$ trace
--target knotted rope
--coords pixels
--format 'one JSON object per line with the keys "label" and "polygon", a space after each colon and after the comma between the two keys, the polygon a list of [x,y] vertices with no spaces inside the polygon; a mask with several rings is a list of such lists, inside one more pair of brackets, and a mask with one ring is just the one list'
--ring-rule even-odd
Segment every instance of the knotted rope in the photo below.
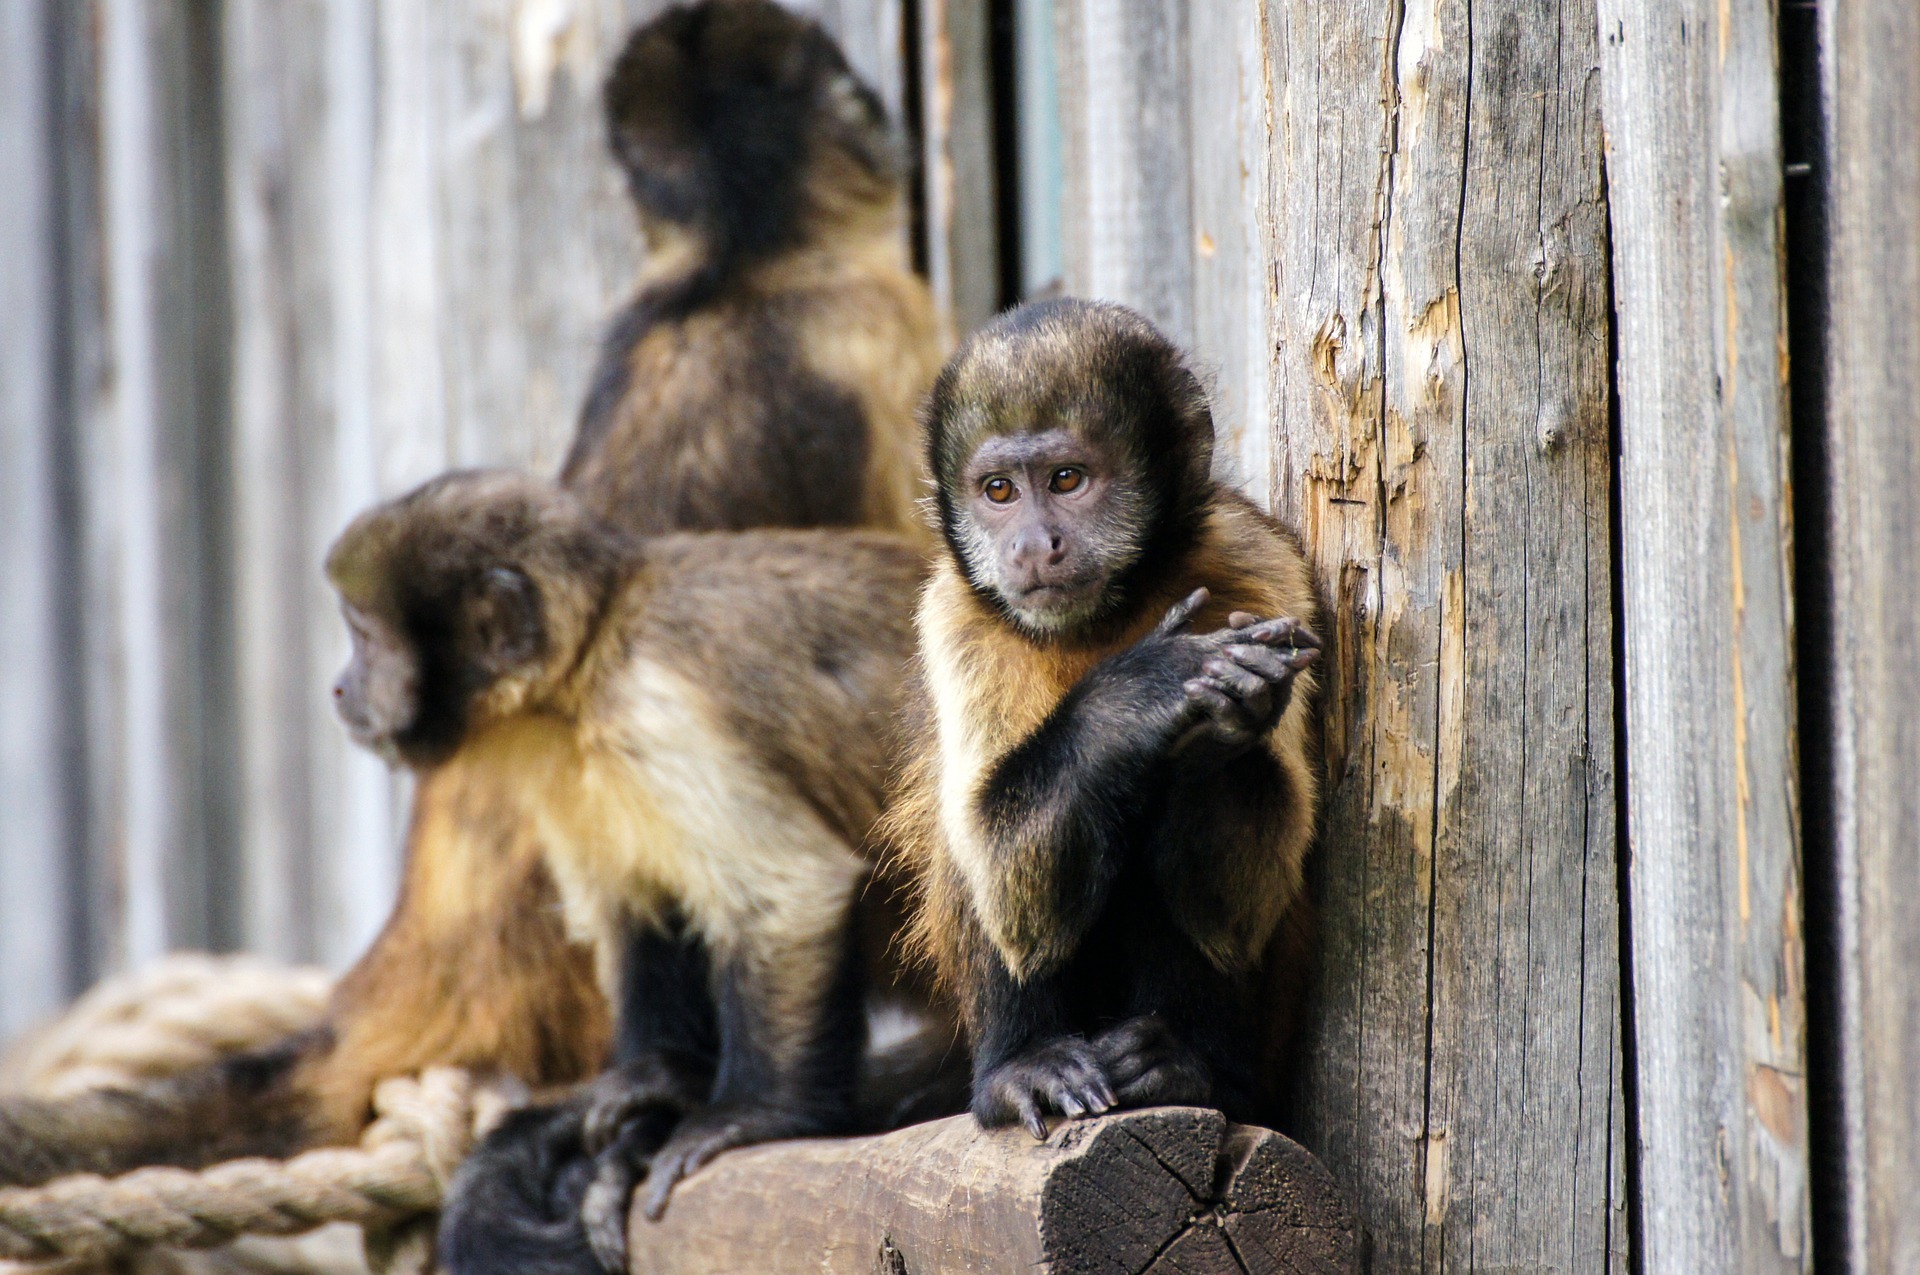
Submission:
{"label": "knotted rope", "polygon": [[[382,1082],[375,1093],[376,1118],[357,1147],[314,1150],[284,1161],[252,1159],[230,1161],[199,1172],[169,1168],[141,1169],[116,1178],[77,1174],[39,1187],[0,1189],[0,1257],[18,1260],[99,1259],[153,1245],[196,1248],[223,1244],[243,1234],[286,1236],[341,1220],[384,1230],[439,1207],[448,1179],[476,1140],[503,1117],[511,1102],[504,1090],[477,1082],[470,1072],[436,1067],[415,1078],[395,1078]],[[417,1242],[386,1246],[417,1249]]]}

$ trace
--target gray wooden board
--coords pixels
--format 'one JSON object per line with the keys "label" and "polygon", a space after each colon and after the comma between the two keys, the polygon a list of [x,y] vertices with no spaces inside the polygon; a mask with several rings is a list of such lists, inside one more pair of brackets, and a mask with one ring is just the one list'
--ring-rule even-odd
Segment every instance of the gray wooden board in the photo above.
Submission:
{"label": "gray wooden board", "polygon": [[1192,217],[1188,191],[1189,170],[1187,33],[1190,6],[1149,0],[1062,0],[1057,44],[1064,197],[1063,229],[1066,282],[1071,293],[1125,302],[1144,313],[1183,346],[1193,337]]}
{"label": "gray wooden board", "polygon": [[986,0],[919,0],[922,152],[929,281],[937,304],[962,335],[988,320],[998,308],[1000,280],[996,167],[993,154],[992,77],[990,50],[990,7]]}
{"label": "gray wooden board", "polygon": [[47,3],[35,0],[0,9],[0,152],[0,170],[10,175],[0,212],[0,372],[0,562],[0,706],[0,929],[0,1040],[64,1003],[77,975],[62,920],[68,907],[68,861],[74,846],[67,817],[69,705],[63,701],[58,489],[55,443],[57,324],[55,137],[50,118],[55,89],[46,61],[52,34]]}
{"label": "gray wooden board", "polygon": [[1920,818],[1920,616],[1914,582],[1920,575],[1920,213],[1920,156],[1909,140],[1920,118],[1920,9],[1905,0],[1821,6],[1829,183],[1827,498],[1829,502],[1834,679],[1830,721],[1833,741],[1832,845],[1840,888],[1838,928],[1847,1246],[1848,1269],[1878,1273],[1920,1270],[1920,1089],[1914,1063],[1920,1055],[1920,864],[1913,834]]}
{"label": "gray wooden board", "polygon": [[1640,1170],[1644,1257],[1650,1269],[1757,1272],[1810,1270],[1804,1008],[1789,522],[1781,169],[1772,6],[1600,2],[1618,331],[1627,755]]}

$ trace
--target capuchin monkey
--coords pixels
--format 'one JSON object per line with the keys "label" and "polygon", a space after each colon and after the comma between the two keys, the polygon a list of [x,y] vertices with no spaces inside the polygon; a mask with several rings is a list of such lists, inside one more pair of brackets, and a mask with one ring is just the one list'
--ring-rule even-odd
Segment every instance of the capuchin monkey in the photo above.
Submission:
{"label": "capuchin monkey", "polygon": [[[900,168],[874,97],[851,77],[837,48],[815,25],[759,0],[735,0],[673,10],[635,34],[605,86],[609,134],[652,248],[636,299],[611,330],[563,480],[588,510],[632,534],[769,525],[864,525],[913,531],[915,405],[938,367],[942,337],[928,293],[905,265]],[[542,1089],[591,1077],[607,1062],[613,1027],[588,948],[568,936],[546,861],[546,834],[522,784],[504,779],[488,756],[454,750],[417,771],[402,893],[380,936],[335,988],[324,1023],[312,1031],[155,1082],[52,1100],[0,1099],[0,1185],[30,1184],[69,1172],[117,1173],[149,1163],[196,1167],[241,1155],[278,1155],[356,1140],[370,1119],[377,1082],[442,1063],[501,1073]],[[861,915],[881,946],[893,923],[870,904]],[[376,638],[377,611],[361,612],[358,642]],[[376,732],[365,736],[392,757],[398,745]],[[837,675],[830,660],[812,672],[825,685]],[[901,1063],[903,1093],[919,1071]],[[885,1102],[864,1118],[891,1119]]]}
{"label": "capuchin monkey", "polygon": [[649,251],[637,295],[611,326],[562,478],[596,514],[634,533],[783,526],[874,526],[920,535],[916,410],[944,355],[944,337],[929,292],[907,260],[902,161],[884,111],[822,28],[768,0],[710,0],[668,11],[634,33],[609,74],[604,97],[611,149],[626,175]]}
{"label": "capuchin monkey", "polygon": [[[657,1216],[676,1180],[732,1146],[853,1129],[865,1033],[865,987],[855,906],[870,874],[862,849],[884,793],[886,724],[894,717],[913,642],[908,607],[925,567],[912,542],[877,532],[781,531],[626,538],[557,486],[507,472],[450,474],[355,520],[327,562],[354,637],[354,656],[336,688],[341,716],[360,743],[424,771],[451,760],[518,804],[513,821],[537,833],[572,933],[592,941],[600,981],[616,1008],[615,1064],[579,1104],[533,1116],[536,1151],[557,1141],[597,1156],[592,1240],[603,1251],[623,1251],[627,1193],[644,1177],[648,1210]],[[471,1203],[492,1200],[500,1174],[526,1165],[527,1123],[519,1122],[472,1157],[448,1203],[445,1258],[458,1271],[492,1267],[521,1218]]]}
{"label": "capuchin monkey", "polygon": [[1214,431],[1203,390],[1174,347],[1137,314],[1115,305],[1060,300],[1016,309],[967,340],[938,378],[925,414],[944,548],[918,606],[919,682],[908,760],[880,836],[911,867],[919,898],[913,938],[960,1000],[973,1049],[972,1111],[985,1126],[1019,1123],[1042,1139],[1049,1119],[1151,1104],[1206,1104],[1245,1120],[1263,1112],[1258,1037],[1264,954],[1303,931],[1302,863],[1313,837],[1317,805],[1316,604],[1309,569],[1291,534],[1210,474]]}

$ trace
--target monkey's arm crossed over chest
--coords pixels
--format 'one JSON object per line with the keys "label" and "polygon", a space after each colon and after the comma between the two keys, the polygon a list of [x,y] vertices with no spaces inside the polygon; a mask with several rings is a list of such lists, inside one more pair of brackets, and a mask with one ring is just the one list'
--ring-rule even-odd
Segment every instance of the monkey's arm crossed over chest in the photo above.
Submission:
{"label": "monkey's arm crossed over chest", "polygon": [[[925,720],[910,765],[932,782],[909,782],[889,822],[898,843],[922,863],[923,910],[917,937],[942,966],[966,961],[950,937],[972,916],[1015,978],[1046,974],[1068,959],[1102,911],[1117,874],[1130,862],[1148,871],[1189,938],[1223,971],[1244,970],[1256,961],[1280,917],[1297,898],[1317,808],[1315,682],[1311,668],[1297,674],[1291,701],[1256,745],[1228,756],[1196,733],[1196,712],[1183,687],[1205,651],[1182,656],[1150,618],[1097,644],[1038,644],[999,620],[950,565],[937,570],[919,609]],[[1180,627],[1202,632],[1224,629],[1233,612],[1312,619],[1317,611],[1304,562],[1282,532],[1239,497],[1221,496],[1209,513],[1182,585],[1206,585],[1212,596]],[[1179,597],[1170,594],[1145,612],[1154,619]]]}

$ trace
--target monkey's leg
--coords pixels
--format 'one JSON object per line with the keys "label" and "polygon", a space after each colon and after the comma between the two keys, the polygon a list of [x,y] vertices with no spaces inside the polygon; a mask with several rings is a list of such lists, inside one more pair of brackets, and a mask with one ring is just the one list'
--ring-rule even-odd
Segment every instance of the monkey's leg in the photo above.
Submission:
{"label": "monkey's leg", "polygon": [[581,1201],[580,1217],[597,1260],[610,1271],[625,1267],[627,1205],[636,1183],[647,1173],[655,1155],[687,1113],[700,1108],[711,1091],[718,1050],[718,1030],[711,988],[711,963],[705,941],[676,914],[654,923],[632,925],[626,938],[620,966],[614,1065],[594,1081],[584,1098],[583,1143],[594,1162],[592,1182]]}
{"label": "monkey's leg", "polygon": [[980,972],[968,993],[974,1026],[972,1111],[984,1127],[1020,1122],[1036,1139],[1045,1139],[1048,1113],[1072,1117],[1103,1112],[1115,1105],[1115,1093],[1091,1044],[1073,1029],[1065,976],[1056,972],[1016,982],[983,937],[975,966]]}
{"label": "monkey's leg", "polygon": [[650,1165],[643,1208],[650,1219],[661,1217],[674,1184],[730,1148],[780,1139],[845,1132],[852,1127],[854,1093],[866,1034],[860,972],[850,890],[839,906],[823,916],[817,907],[797,907],[763,917],[717,965],[715,983],[720,1035],[720,1059],[710,1103],[685,1117]]}
{"label": "monkey's leg", "polygon": [[711,965],[705,941],[676,913],[655,924],[633,925],[626,937],[619,975],[619,996],[612,1067],[592,1083],[586,1114],[585,1136],[588,1149],[596,1154],[615,1142],[628,1120],[653,1107],[665,1107],[681,1114],[709,1096],[717,1058],[718,1038],[711,984]]}
{"label": "monkey's leg", "polygon": [[1094,1036],[1093,1046],[1114,1087],[1119,1106],[1182,1105],[1217,1106],[1239,1120],[1254,1113],[1254,1042],[1246,1015],[1247,979],[1220,972],[1176,925],[1164,901],[1155,896],[1149,879],[1129,883],[1118,900],[1114,920],[1127,937],[1122,952],[1126,1019]]}

